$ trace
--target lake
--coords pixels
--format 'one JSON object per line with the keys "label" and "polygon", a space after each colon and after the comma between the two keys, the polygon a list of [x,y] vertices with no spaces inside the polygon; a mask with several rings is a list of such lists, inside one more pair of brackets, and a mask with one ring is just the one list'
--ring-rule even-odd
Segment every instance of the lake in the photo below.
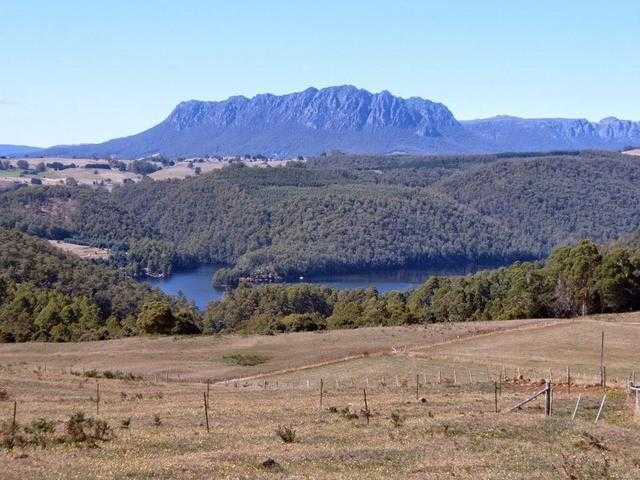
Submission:
{"label": "lake", "polygon": [[[458,275],[472,272],[471,266],[461,266],[457,268],[421,269],[402,269],[390,271],[308,277],[294,283],[306,283],[315,284],[337,289],[365,289],[373,286],[381,293],[386,293],[392,291],[406,291],[414,288],[421,284],[430,276],[436,275],[445,276]],[[212,284],[212,279],[215,272],[220,267],[215,265],[204,265],[192,270],[176,272],[167,278],[160,279],[150,278],[143,281],[148,284],[161,290],[170,295],[176,295],[181,291],[187,299],[194,301],[199,308],[204,309],[209,302],[220,299],[225,295],[225,290],[214,288]]]}

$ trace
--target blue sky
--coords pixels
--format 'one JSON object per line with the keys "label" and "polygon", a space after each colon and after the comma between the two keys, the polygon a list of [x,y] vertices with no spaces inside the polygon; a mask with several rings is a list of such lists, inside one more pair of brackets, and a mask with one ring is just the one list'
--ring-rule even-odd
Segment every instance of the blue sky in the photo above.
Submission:
{"label": "blue sky", "polygon": [[218,100],[236,94],[281,93],[348,83],[374,91],[386,89],[400,96],[420,96],[445,103],[460,120],[508,113],[527,117],[558,116],[597,119],[611,115],[640,121],[640,4],[637,0],[595,1],[585,0],[485,1],[330,1],[141,1],[1,0],[0,5],[0,143],[43,145],[100,141],[138,132],[160,122],[180,100],[193,99]]}

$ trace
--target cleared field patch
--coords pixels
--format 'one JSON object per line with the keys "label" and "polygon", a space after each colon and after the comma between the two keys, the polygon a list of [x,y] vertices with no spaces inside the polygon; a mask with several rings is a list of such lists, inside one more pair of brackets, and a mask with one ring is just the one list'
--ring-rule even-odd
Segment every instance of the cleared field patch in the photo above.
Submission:
{"label": "cleared field patch", "polygon": [[80,258],[87,259],[108,260],[111,254],[109,250],[70,243],[54,240],[49,240],[50,244],[64,251]]}
{"label": "cleared field patch", "polygon": [[608,375],[612,380],[623,381],[636,369],[640,374],[640,356],[638,350],[640,343],[640,313],[594,316],[553,324],[545,328],[534,328],[478,337],[419,350],[415,353],[441,359],[453,359],[478,365],[504,365],[508,368],[535,369],[538,376],[544,377],[548,376],[548,368],[553,369],[558,377],[563,377],[566,367],[570,367],[574,375],[584,375],[584,381],[594,381],[599,374],[601,343],[601,333],[605,333],[604,361]]}
{"label": "cleared field patch", "polygon": [[[273,374],[312,368],[335,362],[342,362],[350,359],[408,350],[412,348],[489,332],[536,324],[538,320],[521,320],[506,322],[484,322],[429,325],[425,327],[385,327],[286,334],[273,336],[245,335],[174,337],[141,337],[97,342],[53,344],[43,343],[0,344],[0,364],[20,362],[37,365],[47,364],[48,368],[99,369],[115,369],[148,376],[162,375],[181,380],[220,380]],[[257,355],[267,358],[263,363],[247,366],[230,364],[222,358],[229,353],[245,355]]]}
{"label": "cleared field patch", "polygon": [[640,156],[640,149],[631,149],[633,150],[629,150],[622,152],[625,154],[629,155]]}
{"label": "cleared field patch", "polygon": [[72,178],[82,185],[97,185],[122,184],[125,180],[138,181],[142,178],[140,175],[129,172],[125,172],[115,169],[101,169],[79,168],[70,168],[60,171],[50,171],[45,174],[44,178],[52,180],[65,180],[68,178]]}
{"label": "cleared field patch", "polygon": [[[495,413],[493,384],[482,382],[466,385],[440,384],[430,385],[419,392],[424,401],[416,402],[411,387],[368,386],[366,410],[362,385],[325,385],[323,406],[320,410],[317,385],[269,383],[266,389],[216,385],[209,392],[209,433],[206,429],[203,402],[206,385],[142,380],[99,380],[99,410],[96,414],[97,380],[19,364],[0,367],[0,382],[10,401],[0,402],[0,418],[6,421],[12,416],[12,400],[18,401],[17,422],[24,426],[41,417],[55,424],[55,432],[43,436],[46,447],[24,446],[0,454],[0,466],[5,480],[75,478],[89,479],[210,478],[330,478],[349,479],[428,478],[432,479],[593,478],[639,478],[640,436],[623,394],[612,391],[600,424],[594,425],[600,391],[583,391],[583,405],[575,421],[569,420],[575,398],[559,392],[554,401],[554,415],[545,419],[538,404],[517,413]],[[76,411],[107,421],[116,437],[93,448],[55,443],[55,438],[65,433],[65,421]],[[526,389],[504,384],[499,400],[501,409],[522,399]],[[295,442],[285,444],[275,433],[283,425],[295,431]],[[606,469],[608,477],[588,477],[589,472]],[[373,362],[371,368],[378,368],[376,357],[356,362]],[[566,469],[577,476],[565,476]]]}

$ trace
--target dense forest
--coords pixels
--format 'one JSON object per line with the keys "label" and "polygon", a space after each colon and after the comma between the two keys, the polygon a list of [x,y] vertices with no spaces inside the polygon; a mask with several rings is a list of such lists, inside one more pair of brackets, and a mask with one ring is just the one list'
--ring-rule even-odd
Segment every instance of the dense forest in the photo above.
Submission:
{"label": "dense forest", "polygon": [[7,342],[36,340],[69,341],[114,338],[142,333],[194,333],[200,331],[199,313],[185,300],[171,298],[136,281],[116,269],[86,261],[70,256],[40,240],[16,231],[0,229],[0,341]]}
{"label": "dense forest", "polygon": [[255,288],[240,286],[220,301],[210,305],[204,316],[204,332],[237,331],[266,334],[293,331],[310,331],[327,329],[462,321],[503,320],[525,318],[566,317],[605,312],[622,312],[640,309],[640,250],[635,246],[614,246],[603,248],[586,239],[574,245],[558,248],[545,262],[516,262],[511,266],[460,277],[432,277],[417,289],[406,293],[393,292],[382,295],[375,290],[338,291],[310,285],[272,285]]}
{"label": "dense forest", "polygon": [[631,236],[603,247],[588,240],[556,249],[546,261],[517,262],[510,266],[459,277],[432,277],[417,289],[405,293],[393,292],[382,295],[374,289],[342,291],[305,284],[282,284],[253,287],[243,284],[231,291],[220,301],[212,303],[202,315],[183,298],[170,298],[137,282],[120,270],[71,257],[43,241],[13,230],[0,230],[0,342],[16,342],[33,340],[72,341],[103,339],[142,334],[182,334],[232,332],[268,334],[284,332],[461,321],[500,320],[522,318],[565,317],[604,312],[620,312],[640,309],[640,253],[638,236]]}
{"label": "dense forest", "polygon": [[493,266],[543,258],[554,248],[584,238],[603,243],[640,228],[640,163],[631,156],[601,152],[558,152],[543,155],[539,154],[427,157],[402,156],[378,157],[331,155],[279,167],[254,168],[237,165],[187,179],[155,182],[150,180],[109,190],[62,186],[26,187],[0,194],[0,226],[18,229],[33,235],[107,247],[114,251],[114,266],[125,268],[130,274],[162,273],[203,263],[221,263],[229,267],[218,271],[216,283],[235,285],[240,278],[269,274],[282,277],[409,266],[443,264]]}

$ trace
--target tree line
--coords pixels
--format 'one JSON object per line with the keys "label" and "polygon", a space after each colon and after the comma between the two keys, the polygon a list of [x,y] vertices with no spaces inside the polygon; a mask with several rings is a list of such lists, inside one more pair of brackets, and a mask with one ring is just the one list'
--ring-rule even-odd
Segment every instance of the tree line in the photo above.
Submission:
{"label": "tree line", "polygon": [[132,279],[123,272],[106,266],[72,257],[40,240],[14,230],[0,229],[0,342],[18,342],[36,340],[59,341],[72,341],[116,338],[144,333],[195,333],[200,331],[200,315],[193,305],[182,299],[171,298]]}
{"label": "tree line", "polygon": [[205,332],[236,332],[271,334],[282,332],[446,322],[505,320],[525,318],[559,318],[598,313],[640,310],[640,250],[632,246],[599,247],[591,241],[583,240],[574,245],[557,248],[545,262],[517,262],[510,266],[459,277],[432,277],[416,289],[405,293],[395,292],[381,294],[374,289],[341,291],[309,285],[269,285],[256,288],[242,285],[221,300],[210,305],[204,314],[203,327]]}

